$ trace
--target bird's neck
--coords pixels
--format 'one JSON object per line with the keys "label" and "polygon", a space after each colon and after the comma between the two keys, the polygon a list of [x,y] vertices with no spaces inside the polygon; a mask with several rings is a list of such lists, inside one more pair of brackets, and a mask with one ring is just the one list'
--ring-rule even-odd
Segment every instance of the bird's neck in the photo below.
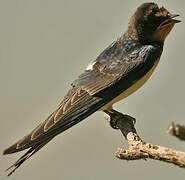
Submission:
{"label": "bird's neck", "polygon": [[164,43],[165,42],[157,41],[151,41],[147,40],[149,41],[139,40],[135,35],[134,37],[130,36],[129,32],[128,31],[128,30],[123,34],[122,38],[121,38],[123,43],[127,44],[128,40],[132,46],[130,46],[130,48],[134,48],[134,47],[146,45],[150,45],[160,48],[162,51]]}

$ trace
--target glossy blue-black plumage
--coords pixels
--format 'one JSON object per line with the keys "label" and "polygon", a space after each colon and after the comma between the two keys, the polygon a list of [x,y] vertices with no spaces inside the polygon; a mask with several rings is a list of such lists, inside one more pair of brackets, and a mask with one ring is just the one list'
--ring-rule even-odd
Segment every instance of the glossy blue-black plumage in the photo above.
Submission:
{"label": "glossy blue-black plumage", "polygon": [[[101,53],[97,58],[97,59],[91,62],[92,68],[87,70],[78,77],[72,84],[73,87],[81,87],[86,90],[89,94],[94,95],[98,93],[105,92],[106,88],[116,83],[121,80],[123,81],[128,75],[131,76],[132,74],[132,80],[128,83],[132,84],[142,77],[136,74],[142,71],[142,75],[146,74],[152,67],[154,63],[160,56],[162,52],[163,44],[157,43],[147,45],[143,45],[137,41],[134,40],[125,34],[121,37],[115,42]],[[119,92],[123,91],[129,87],[126,82],[119,88]]]}

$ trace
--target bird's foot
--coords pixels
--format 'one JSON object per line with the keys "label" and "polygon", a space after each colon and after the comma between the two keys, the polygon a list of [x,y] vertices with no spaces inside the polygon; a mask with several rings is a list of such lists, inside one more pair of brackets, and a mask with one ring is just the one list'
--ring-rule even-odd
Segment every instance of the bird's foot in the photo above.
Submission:
{"label": "bird's foot", "polygon": [[119,119],[120,122],[120,119],[128,122],[132,124],[135,124],[136,123],[136,119],[128,115],[124,114],[121,113],[113,109],[109,109],[111,110],[104,110],[104,115],[105,119],[109,122],[111,127],[114,129],[119,129],[118,125],[117,124]]}

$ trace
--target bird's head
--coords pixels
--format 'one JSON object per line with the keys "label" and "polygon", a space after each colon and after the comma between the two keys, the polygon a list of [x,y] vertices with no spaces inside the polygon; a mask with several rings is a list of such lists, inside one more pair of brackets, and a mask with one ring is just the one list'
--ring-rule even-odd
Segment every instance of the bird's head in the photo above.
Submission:
{"label": "bird's head", "polygon": [[172,29],[175,23],[182,22],[173,18],[180,16],[169,13],[164,7],[159,8],[157,4],[153,3],[145,3],[138,7],[138,8],[135,13],[131,18],[128,27],[128,35],[134,39],[144,42],[144,43],[159,42],[163,43],[165,39],[169,33]]}

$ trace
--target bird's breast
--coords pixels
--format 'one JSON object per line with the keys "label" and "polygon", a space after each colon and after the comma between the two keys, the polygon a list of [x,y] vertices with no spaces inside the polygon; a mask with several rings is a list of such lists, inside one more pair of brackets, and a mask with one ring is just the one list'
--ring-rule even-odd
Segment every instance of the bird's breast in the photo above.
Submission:
{"label": "bird's breast", "polygon": [[150,77],[157,66],[159,61],[159,60],[160,59],[156,60],[153,66],[144,76],[134,83],[134,84],[124,91],[119,95],[112,100],[100,109],[102,111],[106,109],[111,109],[113,104],[127,97],[133,93],[141,87]]}

